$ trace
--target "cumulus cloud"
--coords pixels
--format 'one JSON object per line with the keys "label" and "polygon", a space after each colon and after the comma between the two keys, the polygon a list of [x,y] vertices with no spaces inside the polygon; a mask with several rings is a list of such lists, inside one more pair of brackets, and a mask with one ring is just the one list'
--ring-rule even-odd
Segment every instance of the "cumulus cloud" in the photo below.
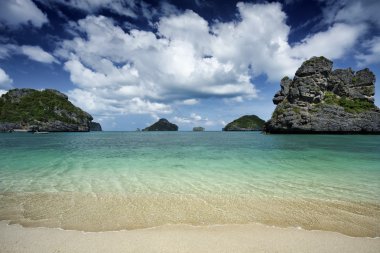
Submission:
{"label": "cumulus cloud", "polygon": [[1,67],[0,70],[0,90],[4,90],[2,91],[12,88],[11,84],[12,84],[13,81]]}
{"label": "cumulus cloud", "polygon": [[49,53],[44,50],[39,46],[34,46],[26,45],[20,46],[13,44],[3,44],[1,45],[0,46],[0,59],[5,59],[9,57],[14,54],[19,54],[27,56],[29,59],[35,61],[43,63],[59,63],[59,61],[53,56]]}
{"label": "cumulus cloud", "polygon": [[17,27],[24,24],[30,24],[36,27],[41,27],[43,24],[48,23],[48,19],[46,15],[35,5],[33,1],[29,0],[2,0],[0,3],[0,21],[13,28]]}
{"label": "cumulus cloud", "polygon": [[256,91],[250,80],[247,69],[244,72],[234,68],[233,64],[227,61],[223,62],[212,56],[205,58],[206,48],[203,52],[200,48],[205,45],[194,45],[195,40],[193,36],[188,37],[184,36],[186,28],[183,24],[184,20],[194,20],[193,26],[200,24],[201,28],[193,27],[194,36],[202,35],[211,37],[206,21],[195,13],[188,11],[179,16],[172,16],[175,27],[167,19],[163,19],[158,25],[159,35],[150,32],[132,29],[129,33],[125,32],[110,19],[102,16],[91,16],[79,21],[75,28],[86,34],[85,38],[76,37],[72,40],[63,42],[62,47],[55,53],[66,59],[65,68],[70,74],[70,79],[82,89],[102,88],[102,93],[95,91],[98,96],[113,96],[121,99],[132,100],[137,98],[154,103],[162,104],[171,101],[192,99],[200,97],[210,97],[214,96],[227,97],[235,96],[256,97]]}
{"label": "cumulus cloud", "polygon": [[[64,69],[69,72],[71,80],[78,87],[70,92],[70,96],[84,108],[92,112],[109,111],[122,114],[135,113],[169,113],[173,111],[173,104],[193,105],[206,98],[221,98],[233,101],[242,101],[258,97],[258,92],[251,80],[262,74],[276,82],[286,75],[292,76],[302,61],[314,55],[322,55],[334,59],[341,57],[349,52],[366,29],[364,24],[350,25],[339,23],[332,25],[326,30],[307,37],[299,43],[291,46],[288,41],[290,28],[286,23],[286,16],[279,3],[259,4],[237,3],[237,20],[210,23],[193,11],[189,10],[163,17],[155,24],[156,30],[148,31],[131,28],[126,32],[112,19],[102,16],[89,16],[70,25],[71,32],[76,37],[62,42],[54,54],[64,60]],[[178,117],[177,122],[184,121],[190,117]]]}
{"label": "cumulus cloud", "polygon": [[292,55],[297,57],[308,58],[315,55],[321,55],[329,57],[331,59],[336,59],[344,56],[346,52],[354,46],[360,36],[364,34],[367,28],[364,24],[354,25],[349,25],[341,23],[337,23],[332,26],[326,31],[315,34],[306,38],[292,48]]}
{"label": "cumulus cloud", "polygon": [[50,54],[42,49],[41,47],[37,46],[27,46],[25,45],[20,47],[22,54],[26,55],[29,59],[40,62],[45,63],[58,63],[57,59],[55,59],[55,57]]}
{"label": "cumulus cloud", "polygon": [[172,113],[172,108],[164,103],[152,102],[148,100],[137,97],[126,99],[122,96],[115,96],[115,94],[110,92],[106,89],[97,89],[87,90],[79,89],[75,89],[68,92],[69,97],[72,102],[80,107],[85,109],[97,115],[102,115],[106,114],[108,116],[116,115],[135,114],[139,114],[143,113],[155,115],[158,113],[163,114],[167,114]]}

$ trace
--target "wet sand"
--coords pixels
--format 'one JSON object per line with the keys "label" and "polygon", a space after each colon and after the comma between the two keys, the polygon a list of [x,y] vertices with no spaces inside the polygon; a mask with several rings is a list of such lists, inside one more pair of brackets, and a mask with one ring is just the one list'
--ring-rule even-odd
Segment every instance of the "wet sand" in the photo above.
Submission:
{"label": "wet sand", "polygon": [[300,227],[307,230],[316,230],[338,232],[345,235],[357,237],[380,237],[380,205],[376,203],[361,202],[329,201],[310,199],[260,198],[247,195],[202,195],[204,196],[161,194],[155,195],[98,194],[65,192],[67,193],[0,193],[0,220],[9,220],[13,224],[20,224],[25,227],[44,227],[91,232],[114,231],[138,229],[156,227],[168,224],[186,224],[195,226],[237,224],[263,224],[282,228],[291,227]]}
{"label": "wet sand", "polygon": [[238,225],[204,226],[168,225],[147,229],[140,229],[127,231],[107,232],[86,232],[48,228],[25,228],[19,225],[8,225],[6,221],[0,221],[0,249],[1,253],[12,252],[26,252],[35,253],[54,252],[133,252],[163,252],[167,253],[174,252],[283,252],[346,252],[363,252],[380,252],[380,238],[351,237],[334,232],[318,231],[308,231],[295,228],[277,228],[258,224]]}

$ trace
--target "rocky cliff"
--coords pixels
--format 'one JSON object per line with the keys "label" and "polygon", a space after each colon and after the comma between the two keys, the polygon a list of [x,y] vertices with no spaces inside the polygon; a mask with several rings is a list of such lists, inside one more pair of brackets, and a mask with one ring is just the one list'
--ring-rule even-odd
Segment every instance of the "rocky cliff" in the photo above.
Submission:
{"label": "rocky cliff", "polygon": [[259,131],[263,130],[264,125],[265,121],[255,115],[245,115],[227,124],[223,130],[224,131]]}
{"label": "rocky cliff", "polygon": [[178,131],[178,126],[172,123],[171,123],[166,119],[158,119],[160,120],[150,126],[142,130],[145,131]]}
{"label": "rocky cliff", "polygon": [[270,133],[347,133],[351,134],[356,133],[380,133],[380,109],[374,105],[375,79],[375,75],[368,68],[355,72],[351,68],[332,70],[333,62],[323,57],[313,57],[304,62],[301,67],[297,70],[293,79],[285,77],[281,80],[281,90],[276,93],[273,99],[273,103],[277,105],[270,120],[265,124],[265,130]]}
{"label": "rocky cliff", "polygon": [[90,122],[89,125],[89,130],[92,131],[102,131],[102,127],[101,127],[100,123],[94,122]]}
{"label": "rocky cliff", "polygon": [[4,94],[0,98],[0,131],[11,131],[15,129],[23,129],[31,131],[67,132],[81,132],[90,131],[91,124],[95,124],[91,115],[85,112],[71,103],[66,95],[56,90],[48,89],[40,91],[32,89],[13,89]]}

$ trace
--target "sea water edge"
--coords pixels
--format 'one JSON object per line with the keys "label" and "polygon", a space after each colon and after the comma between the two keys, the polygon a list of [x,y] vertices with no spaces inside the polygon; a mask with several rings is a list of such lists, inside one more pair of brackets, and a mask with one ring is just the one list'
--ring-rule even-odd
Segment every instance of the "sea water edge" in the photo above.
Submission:
{"label": "sea water edge", "polygon": [[[95,231],[149,227],[169,223],[201,225],[218,224],[241,224],[253,222],[282,226],[300,226],[309,229],[332,230],[356,236],[379,236],[379,229],[375,223],[379,224],[380,168],[380,136],[300,135],[265,135],[255,132],[102,132],[98,133],[53,133],[39,136],[21,133],[0,135],[0,199],[1,203],[0,218],[31,226],[38,225],[73,228],[72,213],[76,220],[83,220],[73,229]],[[111,208],[112,212],[102,211],[101,205]],[[24,211],[17,213],[19,204],[23,205]],[[84,220],[86,213],[92,220]],[[85,203],[90,208],[85,208],[79,203]],[[109,222],[101,221],[108,218]]]}

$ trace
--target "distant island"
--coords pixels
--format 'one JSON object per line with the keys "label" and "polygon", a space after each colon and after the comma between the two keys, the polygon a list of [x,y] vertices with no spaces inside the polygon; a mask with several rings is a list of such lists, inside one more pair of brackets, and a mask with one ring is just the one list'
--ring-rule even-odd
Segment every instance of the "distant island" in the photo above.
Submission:
{"label": "distant island", "polygon": [[160,119],[156,122],[150,126],[142,130],[144,131],[178,131],[178,126],[168,121],[167,119],[163,118],[161,119]]}
{"label": "distant island", "polygon": [[245,115],[227,124],[223,129],[223,131],[262,131],[264,126],[265,122],[264,120],[255,115]]}
{"label": "distant island", "polygon": [[332,70],[333,62],[323,57],[314,57],[304,62],[301,67],[297,70],[293,79],[285,77],[281,80],[281,90],[276,93],[273,99],[273,103],[277,105],[270,120],[265,124],[265,131],[269,133],[309,133],[360,134],[380,134],[380,109],[374,105],[375,81],[375,75],[368,68],[355,72],[351,68]]}
{"label": "distant island", "polygon": [[193,131],[196,132],[201,132],[205,131],[205,128],[203,127],[193,127]]}
{"label": "distant island", "polygon": [[46,89],[41,91],[33,89],[12,89],[0,97],[0,132],[11,132],[15,130],[35,131],[58,132],[77,132],[102,131],[101,125],[96,122],[92,122],[93,118],[90,114],[75,106],[70,102],[65,94],[53,89]]}

